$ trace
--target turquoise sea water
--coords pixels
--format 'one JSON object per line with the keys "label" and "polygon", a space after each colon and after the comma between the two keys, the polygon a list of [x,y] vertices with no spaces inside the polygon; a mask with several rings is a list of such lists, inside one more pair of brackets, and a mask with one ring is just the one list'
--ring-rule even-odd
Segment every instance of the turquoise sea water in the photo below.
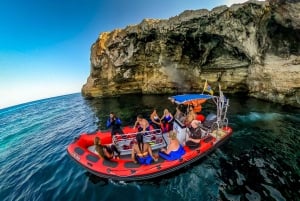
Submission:
{"label": "turquoise sea water", "polygon": [[176,108],[167,100],[167,96],[149,96],[129,95],[116,98],[111,98],[88,100],[83,99],[80,94],[72,94],[28,103],[0,110],[0,200],[81,200],[201,200],[205,201],[212,200],[238,200],[243,201],[272,200],[281,201],[300,200],[300,110],[243,97],[230,97],[231,104],[228,113],[230,124],[234,131],[233,135],[228,142],[203,159],[186,168],[166,176],[148,181],[134,182],[117,182],[109,180],[103,180],[88,173],[67,155],[66,148],[71,141],[82,132],[90,132],[100,129],[105,129],[105,121],[110,111],[116,112],[121,118],[125,124],[133,124],[137,114],[149,114],[153,107],[157,107],[159,115],[166,106],[173,112]]}

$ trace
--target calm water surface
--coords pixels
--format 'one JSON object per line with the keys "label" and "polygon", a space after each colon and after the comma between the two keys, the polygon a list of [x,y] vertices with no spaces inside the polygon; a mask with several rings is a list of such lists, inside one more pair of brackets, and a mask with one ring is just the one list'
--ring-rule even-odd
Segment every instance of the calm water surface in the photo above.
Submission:
{"label": "calm water surface", "polygon": [[80,94],[72,94],[33,102],[0,110],[0,200],[81,200],[197,200],[204,201],[215,200],[246,201],[272,200],[281,201],[300,200],[300,113],[299,109],[285,107],[253,99],[230,97],[231,105],[228,113],[230,126],[234,128],[234,133],[228,142],[203,159],[186,168],[161,178],[148,181],[126,183],[100,179],[88,173],[78,165],[67,155],[66,148],[71,141],[82,132],[90,132],[100,129],[104,131],[106,118],[110,111],[116,112],[122,119],[124,124],[133,124],[138,113],[149,115],[153,107],[157,107],[161,116],[163,108],[168,107],[172,112],[176,108],[167,100],[168,96],[147,96],[129,95],[116,98],[111,98],[88,100],[83,99]]}

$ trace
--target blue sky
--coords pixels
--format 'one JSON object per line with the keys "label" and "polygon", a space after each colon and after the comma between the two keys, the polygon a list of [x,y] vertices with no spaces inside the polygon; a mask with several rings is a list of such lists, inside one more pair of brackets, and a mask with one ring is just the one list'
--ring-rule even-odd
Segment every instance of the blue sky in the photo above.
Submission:
{"label": "blue sky", "polygon": [[130,24],[138,24],[145,18],[165,19],[179,14],[185,10],[191,10],[204,8],[211,9],[220,5],[244,2],[244,0],[165,0],[94,0],[0,0],[0,7],[0,109],[10,106],[39,99],[78,92],[80,92],[82,86],[85,82],[90,72],[90,64],[89,59],[91,46],[101,32],[108,31],[118,28],[123,28]]}

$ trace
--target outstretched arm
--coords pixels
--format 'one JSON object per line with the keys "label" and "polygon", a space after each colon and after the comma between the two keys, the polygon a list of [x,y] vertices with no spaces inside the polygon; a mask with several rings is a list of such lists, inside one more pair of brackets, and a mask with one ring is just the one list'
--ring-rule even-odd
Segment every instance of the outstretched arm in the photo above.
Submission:
{"label": "outstretched arm", "polygon": [[137,126],[139,122],[137,121],[136,121],[133,127],[136,128],[136,126]]}
{"label": "outstretched arm", "polygon": [[200,140],[202,139],[194,139],[189,137],[188,136],[187,141],[191,141],[196,143],[200,143]]}
{"label": "outstretched arm", "polygon": [[[160,123],[160,121],[156,121],[153,116],[152,114],[150,117],[150,118],[152,122],[159,125]],[[159,120],[160,120],[160,119],[159,118]]]}
{"label": "outstretched arm", "polygon": [[173,121],[173,116],[170,112],[170,114],[171,119],[167,122],[170,123]]}
{"label": "outstretched arm", "polygon": [[147,123],[144,121],[146,121],[145,119],[142,123],[142,127],[144,132],[145,132],[147,127]]}

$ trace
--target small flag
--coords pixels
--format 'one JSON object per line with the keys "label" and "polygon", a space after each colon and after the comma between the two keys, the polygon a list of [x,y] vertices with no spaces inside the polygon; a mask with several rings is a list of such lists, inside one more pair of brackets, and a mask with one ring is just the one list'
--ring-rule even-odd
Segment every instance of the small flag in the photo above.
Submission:
{"label": "small flag", "polygon": [[207,83],[207,79],[204,86],[204,91],[208,92],[208,94],[209,92],[212,96],[214,92],[213,91],[211,88],[211,86]]}

